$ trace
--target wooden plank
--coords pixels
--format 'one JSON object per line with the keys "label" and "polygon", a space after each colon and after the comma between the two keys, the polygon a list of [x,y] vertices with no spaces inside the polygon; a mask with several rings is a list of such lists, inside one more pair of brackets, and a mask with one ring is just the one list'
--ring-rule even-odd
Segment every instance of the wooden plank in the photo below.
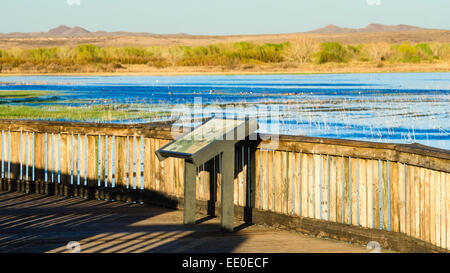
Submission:
{"label": "wooden plank", "polygon": [[[216,159],[216,174],[217,172],[216,179],[216,202],[220,202],[221,198],[221,162],[222,156],[223,155],[219,154]],[[183,184],[182,182],[184,178],[183,176],[180,176],[180,185],[183,186]]]}
{"label": "wooden plank", "polygon": [[123,159],[121,157],[122,152],[123,148],[121,137],[114,136],[114,143],[115,147],[114,152],[115,152],[114,159],[114,186],[117,187],[121,187],[122,185],[122,163]]}
{"label": "wooden plank", "polygon": [[[196,186],[197,194],[196,196],[197,200],[203,200],[203,192],[202,188],[203,182],[202,184],[203,176],[203,165],[202,165],[197,168]],[[235,205],[237,201],[238,203],[236,192],[236,187],[234,188],[235,192],[234,199]]]}
{"label": "wooden plank", "polygon": [[11,132],[10,139],[11,137],[11,147],[10,151],[11,155],[10,154],[11,162],[11,168],[10,166],[11,172],[11,176],[10,176],[12,180],[18,180],[20,177],[20,132]]}
{"label": "wooden plank", "polygon": [[315,172],[314,167],[314,158],[313,154],[309,154],[307,155],[308,159],[307,158],[308,166],[308,217],[313,218],[315,217],[315,210],[314,206],[315,204],[314,197],[315,199],[314,190],[314,184],[315,180],[314,178]]}
{"label": "wooden plank", "polygon": [[426,196],[425,198],[426,192],[426,186],[425,169],[423,168],[419,168],[419,173],[420,193],[420,239],[422,240],[426,240],[425,225],[425,221],[426,207],[425,209],[426,201]]}
{"label": "wooden plank", "polygon": [[357,181],[358,169],[358,163],[357,165],[358,159],[356,158],[351,158],[350,161],[351,181],[350,180],[351,188],[351,198],[350,202],[351,202],[350,224],[353,225],[357,225],[358,223],[358,185]]}
{"label": "wooden plank", "polygon": [[112,187],[113,175],[113,137],[111,136],[107,136],[108,145],[107,146],[107,156],[108,160],[107,173],[107,183],[105,183],[105,187]]}
{"label": "wooden plank", "polygon": [[275,199],[274,197],[275,212],[277,212],[281,213],[282,211],[282,195],[283,189],[284,191],[283,185],[285,185],[285,181],[283,184],[283,182],[285,175],[285,161],[283,158],[282,152],[278,151],[274,151],[274,166],[275,166],[273,171],[274,173],[274,187]]}
{"label": "wooden plank", "polygon": [[430,186],[430,181],[431,183],[430,174],[430,170],[426,169],[424,170],[425,196],[425,205],[424,210],[425,208],[424,230],[425,236],[424,240],[427,242],[431,242],[431,208],[430,191],[431,193]]}
{"label": "wooden plank", "polygon": [[128,146],[127,142],[127,137],[122,137],[120,138],[121,144],[121,152],[119,160],[119,162],[121,170],[121,179],[122,187],[125,188],[127,187],[127,178],[128,174],[127,169],[127,152]]}
{"label": "wooden plank", "polygon": [[[202,166],[198,166],[196,172],[197,172],[196,177],[196,198],[197,200],[201,200],[201,191],[200,187],[201,169]],[[234,197],[234,202],[236,202],[236,200]],[[236,190],[236,188],[233,189]]]}
{"label": "wooden plank", "polygon": [[[251,198],[250,194],[251,182],[250,176],[251,170],[250,161],[251,163],[250,152],[250,148],[245,146],[244,151],[244,159],[243,174],[244,178],[243,197],[243,205],[247,207],[251,207]],[[211,178],[212,171],[211,164],[209,166],[210,172],[207,173],[209,174]],[[211,183],[207,184],[211,186]]]}
{"label": "wooden plank", "polygon": [[[204,190],[205,199],[208,201],[213,200],[212,198],[211,187],[212,182],[211,181],[213,167],[212,169],[212,160],[210,160],[205,164],[206,172],[205,170]],[[170,172],[169,179],[171,179],[172,181],[169,180],[169,185],[171,185],[173,180],[173,162],[174,159],[172,157],[172,162],[168,161]],[[245,187],[244,188],[244,194],[245,192]],[[244,180],[244,184],[245,186],[245,181]],[[169,190],[172,192],[172,189]],[[242,201],[245,202],[245,200]],[[245,205],[244,202],[243,205]]]}
{"label": "wooden plank", "polygon": [[430,233],[430,242],[434,245],[436,245],[436,201],[438,198],[436,190],[436,176],[435,171],[429,170],[430,188],[430,205],[429,203],[430,209]]}
{"label": "wooden plank", "polygon": [[244,147],[236,147],[235,156],[236,156],[235,165],[236,163],[235,190],[235,201],[236,199],[238,205],[242,206],[243,204],[244,180],[243,167],[244,163],[243,152]]}
{"label": "wooden plank", "polygon": [[45,138],[45,134],[43,133],[37,133],[35,136],[35,152],[34,156],[35,164],[35,181],[44,181],[45,179],[44,173],[45,163],[44,144]]}
{"label": "wooden plank", "polygon": [[4,131],[4,150],[3,148],[4,156],[3,158],[4,162],[4,178],[9,178],[10,176],[10,132],[8,131]]}
{"label": "wooden plank", "polygon": [[368,221],[367,200],[367,185],[368,187],[367,178],[367,173],[366,160],[364,159],[358,159],[358,206],[359,220],[359,224],[364,227],[368,227]]}
{"label": "wooden plank", "polygon": [[337,210],[336,212],[337,206],[337,176],[336,178],[337,170],[337,165],[336,167],[337,158],[334,156],[330,156],[328,157],[329,165],[329,208],[329,221],[336,222],[337,216]]}
{"label": "wooden plank", "polygon": [[399,206],[399,180],[398,163],[396,162],[391,162],[393,161],[389,162],[389,174],[390,196],[390,210],[391,214],[390,216],[391,230],[396,232],[400,232],[399,225],[400,227]]}
{"label": "wooden plank", "polygon": [[91,187],[97,187],[98,185],[98,138],[99,137],[90,135],[88,136],[87,137],[87,174],[88,186]]}
{"label": "wooden plank", "polygon": [[387,161],[381,161],[381,196],[382,200],[381,201],[382,205],[381,209],[382,219],[382,229],[385,230],[389,230],[389,222],[390,217],[388,205],[389,204],[389,200],[388,175],[388,170]]}
{"label": "wooden plank", "polygon": [[287,152],[286,155],[287,170],[286,173],[286,213],[292,215],[293,213],[293,208],[294,208],[293,203],[294,197],[293,199],[294,189],[294,185],[293,181],[294,177],[294,164],[293,160],[295,155],[291,152]]}
{"label": "wooden plank", "polygon": [[414,227],[414,237],[420,239],[420,209],[421,201],[420,203],[421,198],[420,175],[420,168],[418,167],[414,167]]}
{"label": "wooden plank", "polygon": [[406,234],[410,236],[412,236],[413,214],[413,209],[414,201],[413,197],[414,191],[414,170],[412,166],[406,164],[405,169],[405,179],[406,203],[406,218],[405,222],[406,228]]}
{"label": "wooden plank", "polygon": [[[34,181],[33,178],[33,173],[34,159],[33,155],[34,151],[34,133],[29,132],[27,138],[28,151],[27,158],[28,156],[27,163],[27,180],[30,181]],[[56,173],[58,170],[59,169],[56,169]]]}
{"label": "wooden plank", "polygon": [[260,172],[261,172],[260,176],[261,176],[260,180],[261,186],[261,206],[263,210],[269,210],[269,190],[268,188],[270,183],[269,182],[269,170],[268,165],[269,151],[264,150],[260,150],[261,152],[260,157],[261,155],[261,167]]}
{"label": "wooden plank", "polygon": [[106,136],[101,136],[100,134],[99,138],[100,154],[99,153],[100,167],[100,182],[101,186],[105,186],[106,182],[106,168],[107,170],[106,163],[106,157],[107,153],[106,148]]}
{"label": "wooden plank", "polygon": [[292,183],[293,183],[293,187],[294,195],[293,200],[294,214],[298,216],[301,215],[301,178],[300,153],[296,152],[294,153],[293,154],[293,167],[294,169]]}
{"label": "wooden plank", "polygon": [[73,150],[72,145],[73,147],[72,135],[70,134],[68,135],[67,136],[66,144],[67,148],[66,158],[67,170],[67,178],[68,184],[71,184],[72,182],[72,175],[71,177],[72,171],[72,164],[73,154]]}
{"label": "wooden plank", "polygon": [[[173,195],[173,166],[174,158],[168,158],[166,161],[166,167],[164,175],[165,176],[166,186],[166,193],[170,195]],[[205,172],[204,175],[205,175],[203,183],[204,191],[203,195],[206,195],[204,194],[208,193],[210,192],[206,190],[206,185],[208,181],[206,178],[206,173],[208,172]]]}
{"label": "wooden plank", "polygon": [[138,189],[141,189],[143,187],[142,180],[142,162],[141,158],[142,148],[142,141],[141,137],[137,137],[136,140],[137,151],[136,154],[136,182]]}
{"label": "wooden plank", "polygon": [[367,227],[372,228],[374,228],[374,223],[373,225],[374,219],[373,211],[374,206],[373,201],[374,178],[373,171],[373,160],[366,160],[366,170],[367,178],[366,176],[367,186]]}
{"label": "wooden plank", "polygon": [[[53,183],[53,176],[54,178],[53,169],[53,136],[50,132],[49,134],[47,134],[47,177],[47,182],[52,183]],[[26,146],[21,146],[24,147]]]}
{"label": "wooden plank", "polygon": [[399,231],[405,234],[406,234],[406,198],[405,179],[406,179],[405,175],[406,169],[405,171],[405,166],[402,162],[397,164],[398,168],[398,178],[399,176],[398,183],[398,210],[399,216],[398,220],[399,224]]}
{"label": "wooden plank", "polygon": [[306,217],[310,217],[309,214],[309,182],[309,178],[308,176],[310,172],[308,168],[309,166],[309,158],[307,154],[303,153],[300,154],[301,174],[300,184],[301,196],[301,216]]}
{"label": "wooden plank", "polygon": [[436,245],[440,247],[441,247],[441,239],[440,241],[441,233],[440,229],[441,225],[440,216],[441,212],[440,207],[440,203],[441,195],[440,191],[441,177],[441,173],[437,171],[434,175],[434,180],[435,178],[434,185],[434,190],[435,194],[433,199],[432,197],[432,200],[435,204],[435,217],[435,228],[434,226],[435,231],[435,235]]}
{"label": "wooden plank", "polygon": [[313,155],[314,159],[314,218],[316,219],[320,219],[321,213],[321,202],[320,198],[321,192],[321,155],[319,154],[315,154]]}
{"label": "wooden plank", "polygon": [[151,163],[152,154],[151,153],[151,139],[149,138],[144,138],[144,188],[145,190],[149,190],[151,189],[151,185],[152,171],[153,171]]}
{"label": "wooden plank", "polygon": [[79,146],[78,135],[76,134],[74,135],[73,136],[73,184],[78,184],[79,171],[79,161],[78,163],[79,155]]}
{"label": "wooden plank", "polygon": [[351,196],[351,191],[350,193],[351,188],[350,171],[350,158],[348,157],[344,157],[344,168],[343,172],[344,182],[344,192],[343,196],[344,202],[344,223],[346,224],[350,224],[351,212],[350,214]]}
{"label": "wooden plank", "polygon": [[61,134],[60,147],[60,179],[61,183],[65,185],[69,184],[68,169],[68,155],[69,149],[67,145],[68,139],[68,135],[66,134]]}
{"label": "wooden plank", "polygon": [[[184,160],[180,160],[179,162],[180,166],[179,171],[179,179],[180,191],[179,195],[182,196],[184,192],[184,182],[185,184],[184,175],[184,169],[185,167]],[[221,176],[219,176],[217,181],[218,189],[220,189],[219,184],[220,186],[221,181],[221,179],[220,181]],[[220,191],[218,191],[218,202],[220,199]]]}
{"label": "wooden plank", "polygon": [[[178,196],[182,196],[182,192],[183,180],[184,172],[181,172],[181,166],[185,165],[184,164],[184,160],[180,159],[177,159],[176,162],[176,168],[175,166],[176,172],[175,184],[176,188],[176,195]],[[215,176],[216,182],[216,189],[215,187],[216,193],[215,191],[216,197],[216,202],[217,200],[217,165],[216,166],[216,178]],[[215,164],[217,164],[218,160],[218,159],[216,156]]]}
{"label": "wooden plank", "polygon": [[79,142],[80,140],[79,145],[80,151],[79,149],[80,157],[80,183],[81,185],[85,185],[87,184],[86,175],[86,139],[84,134],[81,134],[80,137]]}
{"label": "wooden plank", "polygon": [[374,201],[373,206],[374,228],[379,230],[382,226],[380,219],[380,211],[382,206],[380,206],[380,165],[378,160],[372,160],[373,170],[373,199]]}
{"label": "wooden plank", "polygon": [[343,166],[344,158],[340,156],[339,156],[337,157],[336,158],[336,222],[342,223],[343,221],[343,181],[344,183],[343,174]]}
{"label": "wooden plank", "polygon": [[[168,173],[167,168],[167,163],[166,161],[162,161],[161,163],[160,161],[161,166],[160,173],[161,180],[163,187],[162,191],[167,192],[168,190],[168,183],[166,175]],[[162,147],[168,144],[170,141],[161,139],[160,142],[160,146],[158,147]]]}
{"label": "wooden plank", "polygon": [[[26,180],[26,164],[27,160],[26,159],[27,153],[26,155],[27,147],[27,137],[26,132],[23,132],[22,130],[21,135],[21,167],[22,175],[21,179],[24,180]],[[0,165],[1,163],[1,158],[2,148],[0,148]],[[0,173],[1,171],[1,164],[0,166]],[[1,139],[0,141],[0,147],[1,145]],[[50,155],[52,154],[50,153],[49,153]]]}
{"label": "wooden plank", "polygon": [[450,249],[450,248],[447,247],[447,242],[450,238],[447,238],[446,230],[447,226],[447,222],[448,215],[450,212],[450,210],[447,210],[446,205],[446,198],[448,198],[447,194],[450,193],[446,191],[446,186],[450,183],[450,179],[446,181],[446,173],[442,172],[440,172],[440,202],[439,206],[440,210],[440,245],[441,247]]}
{"label": "wooden plank", "polygon": [[[154,171],[155,178],[154,176],[155,186],[155,190],[162,190],[162,186],[161,177],[160,175],[162,166],[162,162],[158,162],[160,161],[156,158],[156,154],[154,158],[154,163],[155,169],[154,167],[155,173]],[[154,144],[153,146],[155,151],[159,150],[160,146],[160,143],[158,139],[156,139],[154,140]]]}
{"label": "wooden plank", "polygon": [[447,232],[446,236],[446,239],[447,249],[450,250],[450,196],[449,198],[450,192],[450,173],[446,173],[446,179],[444,184],[446,184],[446,190],[445,188],[446,195],[445,193],[446,203],[446,227]]}
{"label": "wooden plank", "polygon": [[[254,155],[255,165],[255,175],[254,173],[255,179],[255,189],[253,189],[255,192],[255,200],[254,204],[255,208],[260,209],[262,209],[263,200],[262,199],[262,185],[261,181],[262,177],[262,169],[263,171],[262,164],[262,150],[260,149],[255,149]],[[215,165],[217,169],[217,164],[216,159],[215,164]]]}
{"label": "wooden plank", "polygon": [[323,220],[328,220],[328,171],[329,171],[327,155],[323,154],[321,157],[321,188],[320,186],[321,194],[321,213],[320,218]]}
{"label": "wooden plank", "polygon": [[279,210],[278,212],[283,213],[287,213],[287,195],[288,191],[287,184],[287,180],[288,172],[290,171],[289,166],[289,164],[287,158],[288,157],[287,152],[280,152],[279,155],[280,164],[281,168],[277,169],[280,175],[279,177],[280,177],[279,183],[277,183],[277,190],[279,201],[278,201],[280,205]]}
{"label": "wooden plank", "polygon": [[135,154],[134,145],[134,137],[130,137],[132,136],[128,137],[128,144],[127,142],[128,148],[128,175],[127,188],[133,189],[134,187],[134,152]]}
{"label": "wooden plank", "polygon": [[267,172],[268,180],[267,178],[268,184],[268,201],[269,207],[268,205],[268,210],[273,211],[275,211],[275,203],[274,190],[275,192],[274,186],[275,182],[274,175],[274,160],[275,162],[274,155],[274,151],[268,151],[268,163]]}

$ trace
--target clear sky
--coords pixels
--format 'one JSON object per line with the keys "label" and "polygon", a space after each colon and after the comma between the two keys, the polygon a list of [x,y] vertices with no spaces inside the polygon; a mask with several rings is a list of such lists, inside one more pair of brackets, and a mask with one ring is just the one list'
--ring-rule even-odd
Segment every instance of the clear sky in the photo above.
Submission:
{"label": "clear sky", "polygon": [[363,27],[370,23],[395,24],[407,24],[430,28],[450,29],[450,0],[2,0],[0,11],[0,32],[31,32],[44,31],[62,24],[70,26],[78,25],[92,31],[101,30],[161,33],[218,34],[249,34],[302,32],[332,24],[344,27]]}

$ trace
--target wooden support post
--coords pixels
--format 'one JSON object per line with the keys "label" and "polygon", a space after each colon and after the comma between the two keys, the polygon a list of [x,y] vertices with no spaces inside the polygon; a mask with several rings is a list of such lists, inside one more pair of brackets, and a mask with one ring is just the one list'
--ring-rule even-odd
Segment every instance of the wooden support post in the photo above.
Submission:
{"label": "wooden support post", "polygon": [[185,181],[184,190],[184,221],[183,219],[185,225],[191,225],[195,224],[196,220],[196,183],[197,167],[192,163],[186,160],[184,162],[185,167],[184,170]]}
{"label": "wooden support post", "polygon": [[234,145],[226,145],[228,146],[223,153],[222,160],[222,164],[221,168],[222,172],[221,190],[222,194],[221,199],[221,230],[225,232],[233,232],[234,228],[234,176],[233,167],[235,164],[235,152]]}

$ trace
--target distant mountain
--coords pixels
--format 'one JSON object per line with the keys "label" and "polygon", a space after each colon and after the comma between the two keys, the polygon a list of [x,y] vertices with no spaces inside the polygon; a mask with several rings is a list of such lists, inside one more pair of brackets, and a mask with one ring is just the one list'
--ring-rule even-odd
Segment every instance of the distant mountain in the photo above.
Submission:
{"label": "distant mountain", "polygon": [[83,36],[88,34],[91,33],[91,32],[83,28],[76,26],[72,28],[68,27],[64,25],[62,25],[56,28],[50,29],[47,33],[52,36]]}
{"label": "distant mountain", "polygon": [[351,28],[341,27],[331,24],[322,28],[306,32],[307,33],[323,34],[346,33],[366,33],[387,32],[399,32],[412,31],[429,30],[431,29],[422,28],[414,26],[399,24],[401,25],[393,25],[373,24],[373,23],[363,28]]}
{"label": "distant mountain", "polygon": [[17,32],[4,34],[0,33],[0,37],[12,37],[10,38],[17,37],[86,37],[109,36],[155,36],[155,34],[149,33],[139,33],[122,31],[112,32],[102,31],[102,30],[94,32],[89,31],[83,28],[78,26],[70,27],[63,25],[58,26],[58,27],[51,29],[47,32],[39,32],[21,33]]}
{"label": "distant mountain", "polygon": [[[123,36],[138,36],[161,37],[200,37],[203,35],[192,35],[183,33],[169,34],[158,34],[143,32],[134,32],[120,31],[110,32],[101,30],[97,31],[90,31],[78,26],[70,27],[61,24],[60,26],[53,28],[46,32],[39,32],[19,33],[19,32],[0,34],[0,38],[5,38],[50,37],[100,37]],[[352,28],[340,27],[332,24],[325,27],[307,32],[304,33],[330,34],[345,33],[366,33],[389,32],[401,32],[425,30],[434,30],[432,29],[428,29],[407,25],[394,25],[370,24],[364,28]]]}

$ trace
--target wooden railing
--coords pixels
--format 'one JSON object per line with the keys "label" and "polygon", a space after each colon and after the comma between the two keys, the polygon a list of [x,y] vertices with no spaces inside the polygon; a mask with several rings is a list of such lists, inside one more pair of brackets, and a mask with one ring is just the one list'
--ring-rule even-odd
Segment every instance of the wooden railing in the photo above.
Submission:
{"label": "wooden railing", "polygon": [[[255,213],[273,213],[295,219],[314,220],[340,227],[358,228],[356,232],[369,233],[377,231],[401,235],[405,238],[423,242],[434,250],[445,251],[450,249],[450,152],[420,145],[400,145],[305,137],[279,136],[277,143],[269,140],[243,141],[236,146],[235,200],[237,207],[249,208]],[[138,125],[111,125],[76,123],[9,121],[0,121],[1,140],[0,144],[2,189],[116,200],[152,202],[152,198],[163,197],[170,201],[183,199],[183,164],[182,160],[171,158],[159,163],[154,152],[172,140],[170,126],[166,124]],[[198,168],[197,185],[197,199],[218,206],[220,197],[220,155]],[[258,139],[269,139],[265,136]]]}

